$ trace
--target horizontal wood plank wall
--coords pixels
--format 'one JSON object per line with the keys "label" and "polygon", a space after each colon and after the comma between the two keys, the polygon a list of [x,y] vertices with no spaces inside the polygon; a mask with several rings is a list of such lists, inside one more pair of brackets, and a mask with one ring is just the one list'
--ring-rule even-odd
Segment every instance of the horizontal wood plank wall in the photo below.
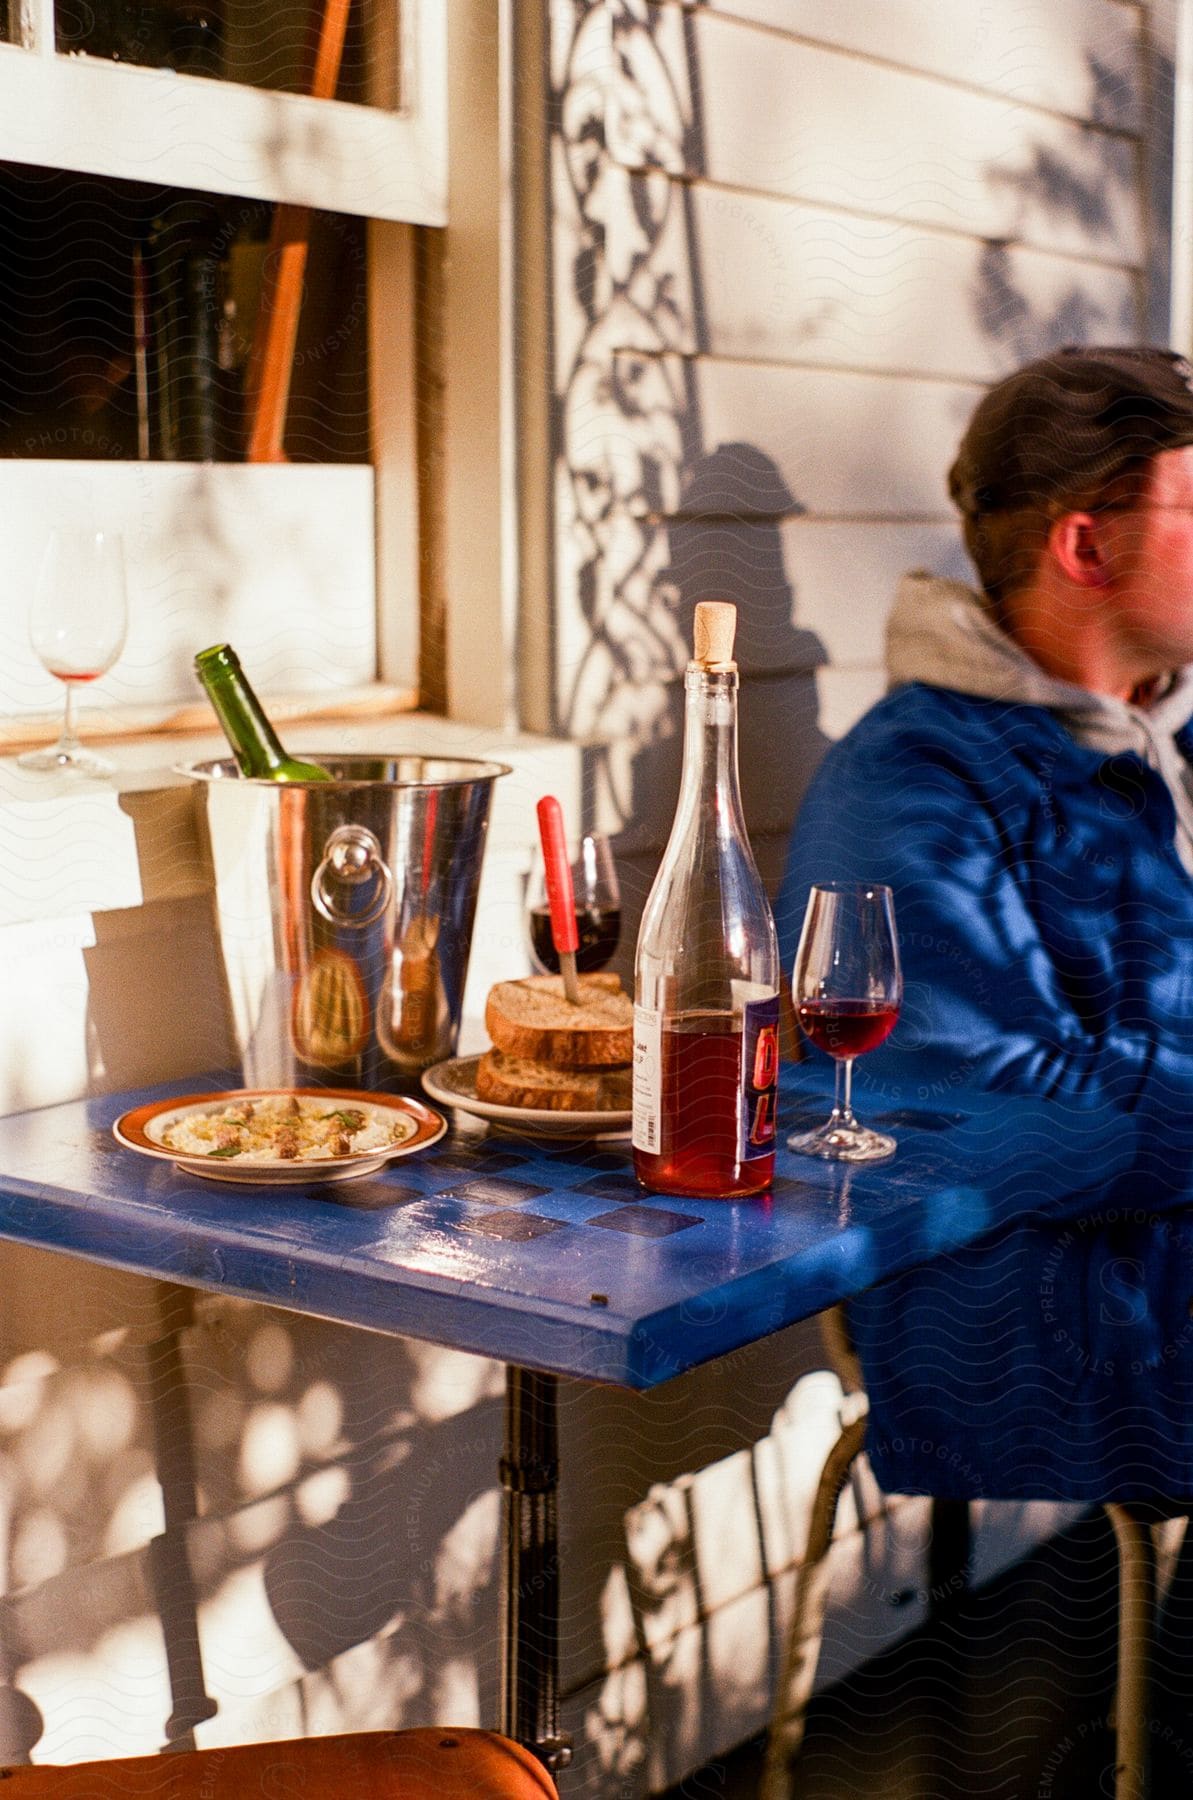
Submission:
{"label": "horizontal wood plank wall", "polygon": [[[679,160],[663,145],[642,143],[633,108],[610,119],[609,151],[628,166],[653,162],[678,174],[898,218],[909,218],[981,236],[1007,236],[1079,254],[1138,253],[1142,240],[1131,134],[1027,105],[1018,96],[982,92],[982,57],[977,55],[965,85],[916,69],[914,33],[899,64],[881,63],[706,12],[659,4],[654,41],[688,131]],[[988,0],[959,0],[958,13],[978,15]],[[1046,59],[1052,31],[1033,52]],[[1115,10],[1107,1],[1097,9],[1103,16]]]}
{"label": "horizontal wood plank wall", "polygon": [[956,0],[884,0],[883,5],[842,5],[839,0],[696,0],[712,15],[770,26],[789,36],[1008,96],[1015,101],[1132,131],[1140,130],[1143,104],[1138,56],[1139,6],[1112,0],[1016,0],[1012,6],[986,0],[979,4],[958,4]]}
{"label": "horizontal wood plank wall", "polygon": [[883,626],[899,575],[911,566],[968,575],[944,481],[959,437],[984,384],[1060,342],[1131,342],[1143,335],[1151,226],[1141,177],[1149,118],[1159,118],[1144,56],[1148,8],[1128,0],[863,0],[615,0],[596,8],[555,0],[553,45],[556,383],[556,725],[606,746],[592,753],[592,810],[620,835],[632,935],[673,811],[679,756],[679,683],[695,600],[722,594],[739,602],[742,672],[743,779],[755,848],[773,878],[799,797],[822,751],[883,691]]}
{"label": "horizontal wood plank wall", "polygon": [[834,211],[823,206],[740,191],[693,187],[686,214],[674,213],[670,230],[688,230],[706,249],[678,287],[673,347],[683,352],[780,364],[815,364],[973,380],[993,379],[1005,369],[1008,346],[1024,359],[1066,338],[1130,336],[1139,318],[1136,267],[1088,260],[1000,241],[979,240],[933,227]]}

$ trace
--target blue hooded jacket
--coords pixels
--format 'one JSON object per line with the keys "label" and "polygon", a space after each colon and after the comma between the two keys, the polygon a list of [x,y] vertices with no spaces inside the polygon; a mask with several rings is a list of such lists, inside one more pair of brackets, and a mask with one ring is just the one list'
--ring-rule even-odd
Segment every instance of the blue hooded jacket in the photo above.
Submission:
{"label": "blue hooded jacket", "polygon": [[[905,981],[904,1011],[889,1044],[857,1063],[854,1102],[864,1120],[867,1097],[889,1082],[936,1101],[962,1086],[1111,1102],[1136,1116],[1142,1149],[1135,1170],[1089,1218],[1021,1221],[980,1244],[875,1289],[850,1310],[872,1404],[870,1452],[878,1477],[890,1490],[970,1497],[1101,1499],[1193,1495],[1193,1212],[1193,984],[1193,787],[1190,683],[1182,678],[1153,716],[1052,682],[999,634],[976,598],[954,584],[915,578],[896,608],[919,648],[890,659],[897,675],[921,659],[930,681],[905,679],[827,754],[798,819],[776,912],[785,966],[793,964],[808,888],[818,880],[873,880],[893,887]],[[1098,1181],[1093,1168],[1074,1170],[1074,1193]]]}

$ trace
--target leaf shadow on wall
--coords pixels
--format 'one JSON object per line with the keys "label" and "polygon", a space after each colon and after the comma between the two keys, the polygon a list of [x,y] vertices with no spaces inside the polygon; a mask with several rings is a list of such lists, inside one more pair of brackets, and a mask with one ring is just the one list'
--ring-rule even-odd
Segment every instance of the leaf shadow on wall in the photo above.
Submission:
{"label": "leaf shadow on wall", "polygon": [[[709,599],[730,600],[738,609],[736,656],[742,677],[739,711],[739,758],[745,813],[753,834],[784,833],[830,741],[820,728],[816,673],[829,659],[819,635],[794,623],[798,594],[788,569],[789,525],[806,510],[790,491],[774,461],[751,443],[723,443],[695,463],[685,482],[679,508],[665,523],[670,562],[659,571],[655,588],[671,612],[676,635],[687,646],[692,642],[696,604]],[[677,794],[682,753],[683,686],[673,681],[666,690],[663,712],[633,763],[631,819],[648,821],[662,797]]]}

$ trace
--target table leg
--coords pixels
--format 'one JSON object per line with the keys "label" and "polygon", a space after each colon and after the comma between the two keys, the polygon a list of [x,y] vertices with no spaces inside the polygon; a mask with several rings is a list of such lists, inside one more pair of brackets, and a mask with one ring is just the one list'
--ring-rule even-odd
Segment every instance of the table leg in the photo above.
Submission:
{"label": "table leg", "polygon": [[163,1532],[149,1541],[148,1567],[161,1621],[173,1709],[165,1727],[165,1750],[194,1749],[194,1728],[217,1714],[218,1703],[207,1694],[197,1616],[198,1598],[187,1552],[187,1530],[198,1514],[196,1470],[188,1386],[181,1355],[181,1331],[193,1318],[193,1297],[188,1291],[158,1286],[156,1296],[163,1330],[146,1348],[149,1405],[157,1473],[163,1504]]}
{"label": "table leg", "polygon": [[972,1533],[969,1503],[963,1500],[933,1499],[931,1506],[931,1521],[927,1568],[931,1614],[935,1620],[952,1619],[963,1606],[970,1592],[972,1569]]}
{"label": "table leg", "polygon": [[554,1775],[571,1762],[571,1743],[559,1730],[559,1558],[557,1520],[558,1470],[557,1377],[509,1365],[506,1378],[505,1444],[499,1470],[504,1494],[505,1560],[502,1600],[501,1731],[531,1751]]}

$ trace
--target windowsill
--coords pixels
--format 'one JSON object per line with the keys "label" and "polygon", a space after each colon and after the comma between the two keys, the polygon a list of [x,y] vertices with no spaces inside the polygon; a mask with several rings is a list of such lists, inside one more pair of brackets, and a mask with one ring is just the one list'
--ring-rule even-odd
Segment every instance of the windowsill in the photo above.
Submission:
{"label": "windowsill", "polygon": [[[163,763],[172,761],[171,746],[180,738],[202,736],[208,732],[212,715],[208,701],[203,699],[161,707],[129,706],[80,712],[79,734],[107,751],[114,744],[161,743]],[[311,722],[340,723],[363,720],[390,720],[417,710],[417,694],[414,690],[373,681],[344,691],[268,696],[266,702],[270,716],[277,725],[304,731]],[[0,717],[0,758],[51,744],[57,740],[62,718],[61,710],[53,714]]]}
{"label": "windowsill", "polygon": [[[107,782],[23,771],[12,756],[0,757],[0,856],[7,874],[0,886],[0,927],[122,909],[209,891],[210,876],[200,836],[195,783],[179,770],[191,763],[228,755],[226,741],[215,731],[164,737],[158,734],[106,742],[102,749],[118,766]],[[574,743],[479,727],[420,712],[400,716],[311,720],[286,735],[295,754],[414,753],[501,761],[511,765],[512,774],[496,783],[486,857],[527,859],[537,830],[533,805],[545,791],[557,794],[568,816],[579,817],[581,747]]]}

